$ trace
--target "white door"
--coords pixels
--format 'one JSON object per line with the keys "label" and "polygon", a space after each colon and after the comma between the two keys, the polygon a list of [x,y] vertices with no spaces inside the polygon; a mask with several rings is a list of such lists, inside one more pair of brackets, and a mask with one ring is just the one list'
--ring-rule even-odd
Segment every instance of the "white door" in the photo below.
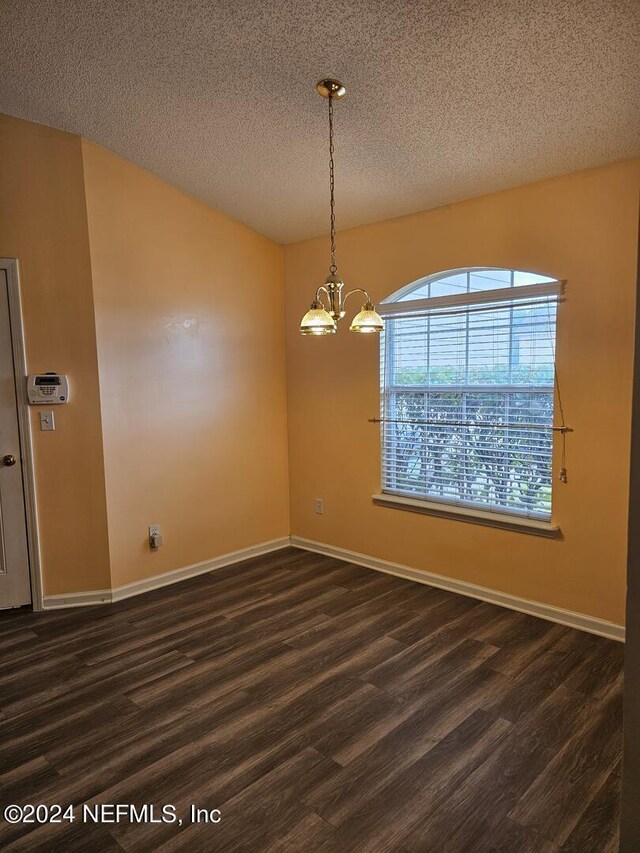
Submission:
{"label": "white door", "polygon": [[15,607],[31,603],[31,597],[23,480],[22,473],[16,392],[6,270],[0,269],[0,608]]}

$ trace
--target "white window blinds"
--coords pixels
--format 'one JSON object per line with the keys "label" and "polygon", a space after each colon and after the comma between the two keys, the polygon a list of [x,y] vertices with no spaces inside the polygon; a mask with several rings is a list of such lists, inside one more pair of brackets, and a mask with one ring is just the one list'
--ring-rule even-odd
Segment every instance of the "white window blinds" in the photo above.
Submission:
{"label": "white window blinds", "polygon": [[414,300],[409,294],[381,307],[386,319],[381,351],[382,417],[382,492],[544,520],[551,518],[556,312],[562,283],[546,279],[545,283],[516,287],[512,284],[503,289],[464,292]]}

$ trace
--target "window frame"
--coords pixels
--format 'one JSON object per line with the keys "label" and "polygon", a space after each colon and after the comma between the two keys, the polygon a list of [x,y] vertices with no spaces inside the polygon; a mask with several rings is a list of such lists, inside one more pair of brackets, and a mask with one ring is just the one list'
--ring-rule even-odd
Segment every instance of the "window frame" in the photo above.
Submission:
{"label": "window frame", "polygon": [[[484,303],[491,305],[517,300],[519,306],[542,297],[556,298],[558,306],[562,301],[566,282],[538,273],[533,273],[523,270],[492,267],[471,267],[448,270],[421,278],[399,289],[381,302],[379,308],[380,315],[388,319],[417,316],[423,316],[425,311],[477,305]],[[448,501],[433,495],[421,496],[403,493],[402,489],[384,489],[385,441],[384,410],[389,392],[395,389],[403,391],[471,392],[517,393],[519,388],[526,393],[549,392],[549,386],[513,385],[469,386],[465,383],[442,386],[417,385],[409,387],[387,384],[385,379],[387,364],[383,363],[394,350],[389,348],[389,339],[393,332],[393,324],[385,328],[380,377],[381,429],[381,490],[371,498],[378,505],[480,524],[555,538],[561,538],[561,529],[552,516],[547,519],[520,513],[506,509],[482,508],[481,504]],[[440,282],[453,275],[466,274],[468,289],[472,272],[511,272],[511,284],[490,290],[462,291],[458,294],[407,299],[408,295],[431,282]],[[538,283],[518,285],[514,283],[516,273],[533,275],[545,280]],[[556,449],[552,431],[551,471]],[[557,316],[554,346],[557,341]],[[556,361],[554,352],[554,370]]]}

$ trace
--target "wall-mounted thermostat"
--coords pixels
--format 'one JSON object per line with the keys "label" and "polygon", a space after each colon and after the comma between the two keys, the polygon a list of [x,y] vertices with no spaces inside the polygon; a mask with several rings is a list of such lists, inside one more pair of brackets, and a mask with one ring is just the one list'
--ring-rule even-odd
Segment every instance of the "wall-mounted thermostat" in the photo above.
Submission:
{"label": "wall-mounted thermostat", "polygon": [[30,404],[66,404],[69,400],[69,386],[67,376],[53,372],[49,372],[42,374],[28,375],[27,388],[28,400]]}

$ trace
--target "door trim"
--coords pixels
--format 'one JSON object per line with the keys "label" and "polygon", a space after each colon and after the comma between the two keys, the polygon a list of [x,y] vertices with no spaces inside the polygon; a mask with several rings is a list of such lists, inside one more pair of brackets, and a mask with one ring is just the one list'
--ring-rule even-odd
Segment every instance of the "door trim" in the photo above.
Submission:
{"label": "door trim", "polygon": [[30,414],[26,396],[27,367],[18,260],[13,258],[0,258],[0,270],[5,270],[8,290],[9,318],[11,330],[14,375],[20,443],[21,466],[24,492],[32,605],[34,611],[43,610],[43,591],[36,497],[34,459]]}

